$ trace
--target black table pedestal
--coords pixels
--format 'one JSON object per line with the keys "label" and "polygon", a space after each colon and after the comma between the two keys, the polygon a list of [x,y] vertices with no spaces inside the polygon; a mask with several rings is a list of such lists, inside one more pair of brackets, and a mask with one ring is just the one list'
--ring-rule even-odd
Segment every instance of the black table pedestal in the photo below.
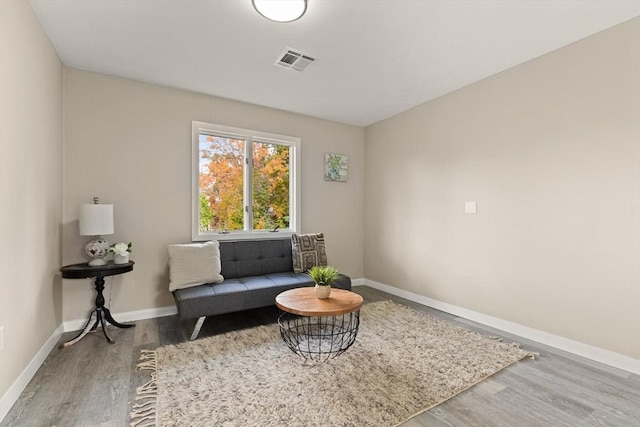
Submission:
{"label": "black table pedestal", "polygon": [[119,328],[130,328],[136,325],[131,323],[123,324],[118,322],[113,318],[109,309],[104,306],[105,301],[103,293],[105,283],[104,276],[119,274],[133,270],[133,261],[126,264],[120,265],[109,264],[105,266],[95,267],[90,267],[85,264],[80,264],[64,267],[61,270],[63,278],[80,278],[95,277],[95,289],[97,293],[95,301],[95,308],[91,313],[87,322],[79,334],[70,340],[60,345],[60,348],[66,348],[78,342],[88,333],[95,330],[100,326],[107,340],[113,344],[115,341],[111,338],[107,332],[106,327],[108,323]]}

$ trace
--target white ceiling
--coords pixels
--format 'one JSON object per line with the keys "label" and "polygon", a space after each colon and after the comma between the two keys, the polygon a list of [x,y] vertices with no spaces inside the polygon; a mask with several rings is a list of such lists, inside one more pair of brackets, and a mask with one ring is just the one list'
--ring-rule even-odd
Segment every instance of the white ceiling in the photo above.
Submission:
{"label": "white ceiling", "polygon": [[[441,0],[308,0],[307,14],[293,23],[277,23],[266,20],[253,9],[250,0],[29,0],[65,65],[76,68],[219,96],[350,124],[366,126],[607,28],[640,15],[640,0],[548,0]],[[302,73],[272,65],[286,47],[298,49],[318,59]]]}

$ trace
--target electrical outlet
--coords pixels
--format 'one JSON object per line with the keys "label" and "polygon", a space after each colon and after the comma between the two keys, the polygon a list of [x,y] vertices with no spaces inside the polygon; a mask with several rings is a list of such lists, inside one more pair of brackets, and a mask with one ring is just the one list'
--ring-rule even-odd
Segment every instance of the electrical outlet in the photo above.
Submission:
{"label": "electrical outlet", "polygon": [[0,351],[3,350],[4,346],[4,327],[0,327]]}
{"label": "electrical outlet", "polygon": [[464,207],[464,213],[467,214],[476,214],[477,212],[477,205],[475,201],[468,201],[470,202],[465,202]]}

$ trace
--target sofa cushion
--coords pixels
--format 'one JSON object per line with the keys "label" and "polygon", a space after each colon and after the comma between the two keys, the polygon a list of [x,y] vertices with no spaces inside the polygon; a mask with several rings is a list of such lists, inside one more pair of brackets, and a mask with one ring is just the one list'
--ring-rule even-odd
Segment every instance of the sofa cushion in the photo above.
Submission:
{"label": "sofa cushion", "polygon": [[313,234],[292,235],[291,239],[293,266],[294,273],[301,273],[315,266],[327,266],[327,260],[324,238],[322,233]]}
{"label": "sofa cushion", "polygon": [[[296,274],[290,271],[288,272],[271,274],[263,276],[256,276],[227,279],[222,283],[214,284],[207,284],[200,286],[175,290],[174,295],[180,318],[185,319],[221,314],[274,305],[275,298],[280,292],[299,287],[314,286],[313,280],[306,274]],[[341,274],[339,278],[331,287],[351,290],[351,279],[347,276]]]}
{"label": "sofa cushion", "polygon": [[170,277],[169,290],[172,291],[179,289],[197,286],[207,283],[217,283],[222,281],[220,256],[219,245],[218,241],[212,241],[208,242],[195,244],[177,244],[168,246],[169,257]]}
{"label": "sofa cushion", "polygon": [[224,241],[220,242],[221,261],[221,274],[227,279],[288,272],[292,272],[292,254],[291,243],[288,238],[278,240],[246,241]]}

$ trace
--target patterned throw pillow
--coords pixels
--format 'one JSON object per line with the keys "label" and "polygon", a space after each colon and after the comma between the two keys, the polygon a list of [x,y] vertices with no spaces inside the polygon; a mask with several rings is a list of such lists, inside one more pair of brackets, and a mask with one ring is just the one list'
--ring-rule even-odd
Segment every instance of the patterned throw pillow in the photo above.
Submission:
{"label": "patterned throw pillow", "polygon": [[314,266],[327,266],[327,260],[324,238],[322,233],[316,234],[291,235],[292,244],[293,271],[296,273],[302,273]]}

